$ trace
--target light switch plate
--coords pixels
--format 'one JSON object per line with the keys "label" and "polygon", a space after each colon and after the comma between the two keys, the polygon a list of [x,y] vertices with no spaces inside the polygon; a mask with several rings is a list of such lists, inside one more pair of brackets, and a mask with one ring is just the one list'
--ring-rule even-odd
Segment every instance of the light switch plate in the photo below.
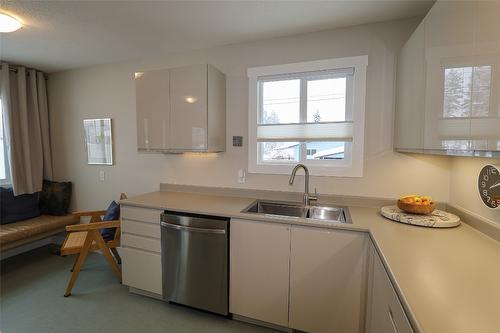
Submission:
{"label": "light switch plate", "polygon": [[243,145],[243,137],[241,136],[233,136],[233,146],[236,147],[242,147]]}

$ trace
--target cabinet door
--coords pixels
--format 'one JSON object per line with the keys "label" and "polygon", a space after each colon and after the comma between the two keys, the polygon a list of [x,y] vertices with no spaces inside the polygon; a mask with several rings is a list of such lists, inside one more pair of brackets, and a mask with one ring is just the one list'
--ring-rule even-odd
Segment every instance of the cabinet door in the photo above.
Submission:
{"label": "cabinet door", "polygon": [[379,258],[374,248],[372,251],[373,265],[370,272],[370,286],[368,303],[367,324],[367,333],[413,333],[413,331],[387,274],[384,267]]}
{"label": "cabinet door", "polygon": [[207,108],[208,116],[208,149],[212,151],[225,151],[226,143],[226,82],[225,75],[214,67],[208,64],[208,104]]}
{"label": "cabinet door", "polygon": [[474,115],[477,108],[473,91],[477,88],[473,85],[476,79],[474,59],[474,1],[437,1],[425,18],[426,68],[425,122],[424,149],[451,150],[471,150],[471,119]]}
{"label": "cabinet door", "polygon": [[137,128],[137,147],[144,150],[167,149],[169,146],[169,115],[170,111],[169,78],[169,70],[155,70],[140,73],[136,73],[136,77],[135,81],[136,87],[136,106]]}
{"label": "cabinet door", "polygon": [[171,84],[171,130],[170,137],[172,149],[185,150],[200,150],[207,149],[207,65],[194,65],[196,66],[181,67],[170,70]]}
{"label": "cabinet door", "polygon": [[364,274],[367,263],[367,239],[364,233],[348,231],[292,226],[291,239],[290,278],[290,314],[289,327],[308,332],[336,332],[351,333],[363,331],[364,305],[364,293],[366,281]]}
{"label": "cabinet door", "polygon": [[474,145],[474,149],[479,150],[500,151],[500,33],[500,1],[475,1],[475,48],[474,47],[476,72],[475,91],[473,98],[473,102],[475,106],[473,116],[476,116],[471,119],[471,135]]}
{"label": "cabinet door", "polygon": [[230,225],[230,313],[282,326],[288,326],[289,261],[290,243],[290,225],[276,224],[232,219]]}
{"label": "cabinet door", "polygon": [[395,149],[424,149],[424,123],[425,101],[425,35],[424,24],[420,24],[400,52],[398,66],[397,106],[395,130]]}
{"label": "cabinet door", "polygon": [[122,259],[122,274],[123,284],[127,286],[150,292],[158,295],[162,295],[162,283],[161,260],[161,254],[130,248],[122,248],[120,252]]}

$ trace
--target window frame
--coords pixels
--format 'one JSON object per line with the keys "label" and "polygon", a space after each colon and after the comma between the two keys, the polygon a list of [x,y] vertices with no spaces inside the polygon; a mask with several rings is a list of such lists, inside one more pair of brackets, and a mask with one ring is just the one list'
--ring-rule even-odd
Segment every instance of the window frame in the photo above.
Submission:
{"label": "window frame", "polygon": [[11,181],[10,168],[8,160],[8,145],[7,140],[4,129],[5,129],[5,119],[3,116],[3,110],[2,101],[0,98],[0,117],[2,117],[1,121],[0,122],[0,136],[2,137],[3,153],[3,159],[5,171],[5,178],[0,178],[0,186],[9,186],[11,185]]}
{"label": "window frame", "polygon": [[[308,166],[311,175],[322,176],[357,177],[363,177],[364,128],[366,88],[366,68],[368,64],[368,55],[323,60],[248,68],[247,72],[249,80],[248,145],[248,173],[281,174],[289,174],[297,163],[302,163]],[[301,91],[308,82],[320,72],[339,70],[353,68],[355,73],[346,77],[352,78],[352,82],[347,82],[346,85],[352,85],[351,89],[346,89],[346,100],[351,107],[346,109],[346,120],[352,120],[353,124],[352,142],[346,145],[345,156],[350,155],[350,158],[345,158],[341,160],[307,160],[306,149],[306,141],[299,142],[303,156],[303,161],[298,162],[292,161],[264,162],[260,160],[259,146],[257,138],[257,128],[260,123],[260,109],[262,105],[262,97],[259,93],[262,82],[258,79],[263,77],[267,81],[275,77],[279,79],[299,77],[306,83],[301,83]],[[307,121],[307,107],[300,106],[300,120]],[[307,104],[307,100],[301,97],[300,104]]]}

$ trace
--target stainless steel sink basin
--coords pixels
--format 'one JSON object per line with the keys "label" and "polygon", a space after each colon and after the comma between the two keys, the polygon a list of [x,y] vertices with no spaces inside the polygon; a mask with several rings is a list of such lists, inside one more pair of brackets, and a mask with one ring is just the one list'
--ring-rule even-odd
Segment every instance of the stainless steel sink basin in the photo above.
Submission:
{"label": "stainless steel sink basin", "polygon": [[304,206],[300,204],[294,203],[281,202],[265,201],[257,200],[241,212],[252,213],[272,215],[289,216],[294,217],[307,217],[308,209]]}
{"label": "stainless steel sink basin", "polygon": [[300,203],[275,201],[256,200],[250,205],[241,211],[243,213],[250,213],[263,215],[282,216],[329,221],[345,223],[352,223],[348,212],[347,207],[327,205],[315,206],[307,206]]}
{"label": "stainless steel sink basin", "polygon": [[326,220],[346,222],[345,208],[341,207],[313,206],[312,205],[309,209],[307,217],[314,219]]}

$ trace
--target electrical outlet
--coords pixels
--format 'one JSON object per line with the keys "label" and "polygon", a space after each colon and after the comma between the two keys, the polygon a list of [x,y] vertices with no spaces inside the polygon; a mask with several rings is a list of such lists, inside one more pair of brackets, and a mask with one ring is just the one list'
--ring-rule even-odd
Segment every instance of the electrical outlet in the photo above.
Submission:
{"label": "electrical outlet", "polygon": [[105,171],[101,170],[99,172],[99,180],[101,181],[105,181]]}

